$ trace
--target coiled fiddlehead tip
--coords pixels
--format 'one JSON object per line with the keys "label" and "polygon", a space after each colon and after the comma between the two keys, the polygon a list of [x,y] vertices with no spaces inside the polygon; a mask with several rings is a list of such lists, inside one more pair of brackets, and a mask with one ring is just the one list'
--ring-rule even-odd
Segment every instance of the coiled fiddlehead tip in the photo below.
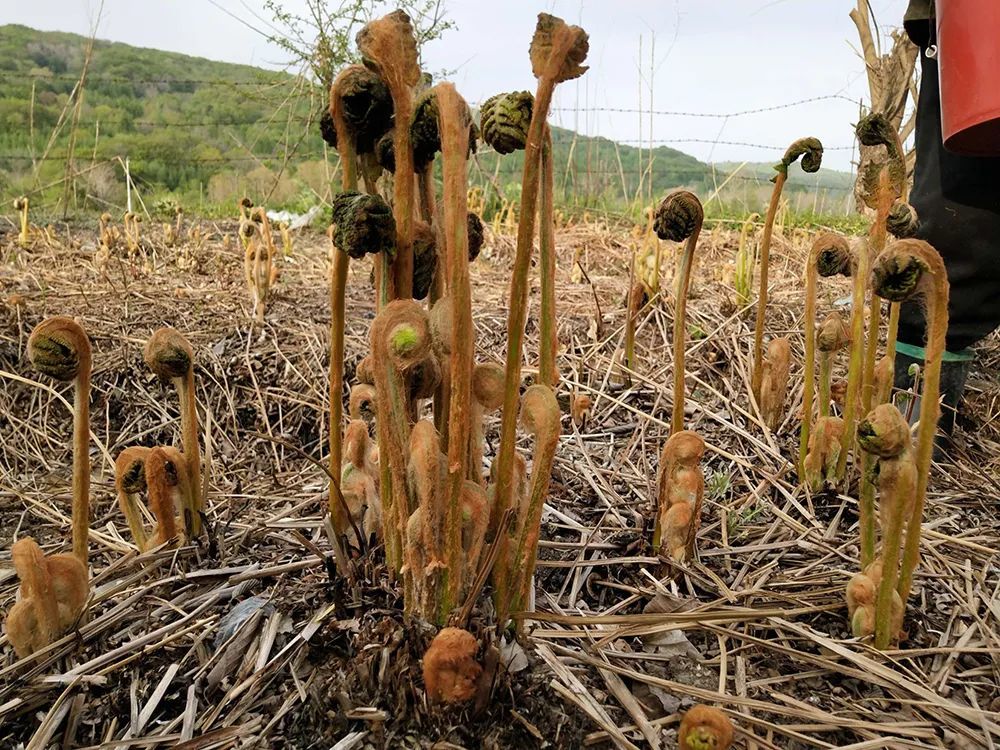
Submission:
{"label": "coiled fiddlehead tip", "polygon": [[322,114],[319,120],[319,129],[322,139],[331,147],[337,149],[337,136],[335,123],[332,115],[327,108]]}
{"label": "coiled fiddlehead tip", "polygon": [[833,352],[842,350],[850,344],[851,338],[850,328],[839,312],[833,311],[827,315],[820,325],[816,337],[817,348],[824,352]]}
{"label": "coiled fiddlehead tip", "polygon": [[91,365],[91,346],[89,338],[81,325],[69,317],[61,316],[54,316],[44,320],[34,328],[28,340],[28,355],[33,367],[43,374],[61,381],[73,380],[82,372],[89,372]]}
{"label": "coiled fiddlehead tip", "polygon": [[371,336],[375,358],[373,365],[376,369],[383,366],[379,361],[383,352],[394,366],[402,371],[419,364],[427,357],[431,346],[430,328],[427,314],[419,304],[411,300],[394,300],[384,307],[375,318],[371,330]]}
{"label": "coiled fiddlehead tip", "polygon": [[472,383],[472,394],[477,403],[484,409],[490,411],[497,409],[503,404],[505,372],[503,367],[495,363],[479,363],[473,368]]}
{"label": "coiled fiddlehead tip", "polygon": [[138,493],[146,490],[146,480],[144,464],[150,452],[149,448],[138,446],[131,446],[120,452],[115,461],[115,478],[116,486],[120,491],[128,493]]}
{"label": "coiled fiddlehead tip", "polygon": [[529,48],[529,52],[533,73],[536,78],[548,77],[559,83],[576,78],[584,74],[589,67],[582,65],[589,51],[589,37],[582,28],[566,24],[562,19],[547,13],[539,13],[535,31]]}
{"label": "coiled fiddlehead tip", "polygon": [[242,197],[238,204],[238,208],[248,210],[253,208],[254,204],[252,200],[247,197]]}
{"label": "coiled fiddlehead tip", "polygon": [[730,719],[719,709],[699,704],[694,706],[685,713],[678,731],[680,750],[728,750],[731,746],[734,736],[734,728]]}
{"label": "coiled fiddlehead tip", "polygon": [[419,66],[416,39],[410,18],[403,10],[396,10],[379,19],[367,23],[356,35],[356,42],[365,66],[377,70],[390,85],[401,86],[414,86],[419,82],[421,73]]}
{"label": "coiled fiddlehead tip", "polygon": [[837,275],[851,276],[853,268],[853,258],[849,244],[846,238],[838,233],[830,232],[824,232],[815,239],[812,252],[816,260],[816,269],[818,274],[823,277],[829,277]]}
{"label": "coiled fiddlehead tip", "polygon": [[480,125],[483,141],[500,154],[508,154],[525,147],[533,110],[534,98],[529,91],[518,91],[494,95],[483,103],[480,110]]}
{"label": "coiled fiddlehead tip", "polygon": [[876,259],[872,271],[871,289],[881,298],[894,302],[902,302],[916,294],[925,275],[930,269],[922,246],[930,247],[924,242],[917,240],[899,240],[886,248]]}
{"label": "coiled fiddlehead tip", "polygon": [[882,113],[871,113],[861,118],[855,127],[856,136],[861,144],[867,146],[885,145],[892,152],[896,151],[895,143],[896,137],[887,118]]}
{"label": "coiled fiddlehead tip", "polygon": [[393,126],[393,102],[387,85],[379,75],[362,65],[350,65],[343,69],[334,81],[330,93],[330,109],[336,129],[336,116],[342,117],[344,125],[359,153],[369,153],[373,151],[376,141]]}
{"label": "coiled fiddlehead tip", "polygon": [[666,196],[657,208],[653,220],[653,228],[659,238],[679,242],[685,240],[701,228],[704,218],[704,210],[700,201],[694,193],[684,190],[678,190]]}
{"label": "coiled fiddlehead tip", "polygon": [[882,458],[897,457],[910,447],[911,440],[909,427],[904,417],[894,405],[886,403],[875,407],[858,426],[857,432],[859,445],[867,452]]}
{"label": "coiled fiddlehead tip", "polygon": [[355,370],[355,376],[359,383],[369,385],[374,385],[373,359],[370,353],[360,360]]}
{"label": "coiled fiddlehead tip", "polygon": [[144,360],[151,371],[164,380],[184,377],[192,370],[194,354],[192,346],[180,332],[170,327],[165,327],[157,330],[149,337],[144,349]]}
{"label": "coiled fiddlehead tip", "polygon": [[414,299],[425,299],[430,291],[434,277],[438,267],[438,254],[435,231],[426,223],[418,220],[414,222],[413,237],[413,287],[412,291]]}
{"label": "coiled fiddlehead tip", "polygon": [[21,196],[13,200],[13,206],[14,210],[18,211],[22,211],[28,208],[29,204],[29,200],[26,196]]}
{"label": "coiled fiddlehead tip", "polygon": [[387,252],[394,255],[396,232],[396,226],[392,211],[382,198],[376,195],[364,194],[352,191],[346,191],[339,194],[334,198],[332,208],[332,220],[335,227],[333,238],[335,244],[352,258],[361,259],[367,253]]}
{"label": "coiled fiddlehead tip", "polygon": [[780,163],[775,166],[775,170],[787,177],[789,166],[801,157],[801,169],[807,173],[816,173],[820,168],[822,163],[823,149],[822,143],[816,137],[806,137],[794,141],[787,149]]}
{"label": "coiled fiddlehead tip", "polygon": [[468,234],[468,256],[470,262],[475,261],[480,254],[485,238],[483,221],[475,212],[468,212],[467,216]]}
{"label": "coiled fiddlehead tip", "polygon": [[914,237],[919,226],[919,218],[913,206],[904,201],[897,201],[892,207],[886,221],[886,228],[888,232],[898,239],[905,239]]}

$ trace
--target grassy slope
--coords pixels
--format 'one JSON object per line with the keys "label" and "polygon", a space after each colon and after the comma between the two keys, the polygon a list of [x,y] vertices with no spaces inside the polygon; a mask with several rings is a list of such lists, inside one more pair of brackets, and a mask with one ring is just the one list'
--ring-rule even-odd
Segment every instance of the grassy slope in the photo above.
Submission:
{"label": "grassy slope", "polygon": [[[325,149],[313,122],[324,105],[323,92],[299,86],[291,76],[255,68],[98,40],[95,45],[80,118],[75,153],[77,170],[127,154],[140,192],[153,200],[164,194],[204,210],[231,206],[235,196],[245,194],[274,204],[301,208],[326,193],[329,179]],[[87,39],[78,35],[8,25],[0,27],[0,189],[6,197],[58,180],[65,174],[72,111],[64,111],[83,64]],[[633,200],[650,153],[600,137],[579,136],[572,131],[554,128],[558,188],[566,204],[617,211],[637,209],[648,200]],[[675,149],[660,147],[653,151],[652,193],[655,197],[681,185],[707,194],[725,178],[725,164],[713,176],[711,166]],[[523,160],[519,153],[502,158],[481,152],[469,176],[490,195],[516,200]],[[113,162],[90,171],[80,183],[72,205],[93,210],[123,203],[122,169]],[[769,175],[767,165],[746,165],[724,194],[729,202],[754,207]],[[850,176],[834,173],[821,175],[821,183],[839,197]],[[53,207],[62,196],[61,187],[45,191],[34,203]],[[812,190],[816,180],[791,181],[789,192]]]}

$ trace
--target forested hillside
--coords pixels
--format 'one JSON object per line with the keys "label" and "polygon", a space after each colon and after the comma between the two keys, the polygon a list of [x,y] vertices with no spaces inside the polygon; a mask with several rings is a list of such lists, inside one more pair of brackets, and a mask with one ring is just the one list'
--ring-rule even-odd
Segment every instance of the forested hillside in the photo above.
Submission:
{"label": "forested hillside", "polygon": [[[123,159],[128,158],[132,177],[148,207],[172,201],[205,213],[227,210],[244,194],[273,205],[301,209],[329,196],[331,165],[316,123],[325,104],[326,94],[302,79],[282,73],[96,40],[90,58],[80,107],[72,96],[83,72],[89,40],[77,35],[10,25],[0,27],[0,188],[5,198],[30,192],[37,207],[61,212],[65,200],[71,214],[123,206],[125,198]],[[723,182],[731,168],[715,169],[680,151],[664,147],[649,151],[557,128],[553,129],[558,193],[571,205],[622,211],[631,209],[641,180],[644,194],[658,195],[680,185],[707,192]],[[516,200],[522,162],[520,153],[498,159],[497,154],[481,152],[471,166],[471,178],[489,197]],[[753,207],[767,190],[767,170],[742,169],[723,195]],[[846,176],[820,174],[820,181],[800,175],[790,183],[790,195],[822,185],[833,191],[822,198],[831,204],[843,201]],[[65,176],[75,174],[72,191],[65,190]]]}

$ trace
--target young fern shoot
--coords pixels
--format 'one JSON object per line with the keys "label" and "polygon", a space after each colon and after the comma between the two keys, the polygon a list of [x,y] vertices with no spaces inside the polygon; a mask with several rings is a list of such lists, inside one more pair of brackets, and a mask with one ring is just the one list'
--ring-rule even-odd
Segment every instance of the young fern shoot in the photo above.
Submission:
{"label": "young fern shoot", "polygon": [[[799,459],[800,476],[805,476],[805,460],[808,449],[813,418],[813,401],[816,379],[816,318],[817,276],[828,277],[837,274],[850,275],[852,259],[849,246],[844,236],[831,232],[824,232],[817,236],[810,249],[805,266],[805,297],[803,326],[805,337],[803,416],[800,434]],[[821,392],[819,401],[819,417],[827,416],[829,408],[829,391],[824,399]],[[821,374],[821,385],[824,380]]]}
{"label": "young fern shoot", "polygon": [[700,200],[691,192],[682,190],[673,192],[663,199],[654,216],[654,229],[660,239],[678,242],[685,241],[680,268],[677,274],[675,294],[675,309],[673,327],[673,347],[674,369],[673,402],[671,425],[672,432],[683,430],[684,418],[684,396],[686,321],[687,300],[695,252],[704,218],[704,212]]}
{"label": "young fern shoot", "polygon": [[45,319],[31,333],[27,346],[29,358],[35,369],[48,376],[64,382],[74,382],[73,468],[72,479],[72,526],[73,554],[85,567],[88,559],[90,484],[91,465],[89,451],[90,434],[89,419],[89,404],[92,355],[90,340],[82,326],[68,317],[56,316]]}
{"label": "young fern shoot", "polygon": [[751,384],[752,394],[759,407],[761,383],[763,378],[763,342],[768,294],[768,278],[770,251],[774,224],[783,187],[787,179],[789,166],[802,156],[801,165],[804,172],[813,173],[819,170],[822,160],[823,148],[821,142],[815,138],[808,137],[797,140],[789,146],[780,162],[774,168],[777,173],[772,179],[774,186],[765,220],[760,248],[759,290],[755,324],[752,379]]}
{"label": "young fern shoot", "polygon": [[144,349],[144,359],[149,369],[162,380],[171,380],[179,396],[183,454],[190,486],[189,519],[184,518],[184,525],[192,539],[200,536],[204,509],[197,409],[194,376],[194,354],[192,346],[182,334],[173,328],[166,327],[156,330],[148,339]]}
{"label": "young fern shoot", "polygon": [[907,600],[912,584],[914,570],[918,562],[922,518],[938,420],[940,416],[940,375],[948,322],[949,283],[943,260],[930,244],[921,240],[907,239],[891,243],[875,261],[872,273],[872,289],[875,294],[892,302],[901,302],[916,297],[923,297],[926,311],[927,344],[915,457],[917,472],[916,491],[906,527],[906,537],[897,590],[903,602]]}

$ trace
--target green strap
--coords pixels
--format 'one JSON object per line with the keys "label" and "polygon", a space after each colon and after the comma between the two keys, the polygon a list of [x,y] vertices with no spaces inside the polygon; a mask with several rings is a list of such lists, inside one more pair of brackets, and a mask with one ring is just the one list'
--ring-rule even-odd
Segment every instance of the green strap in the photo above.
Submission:
{"label": "green strap", "polygon": [[[924,348],[903,343],[897,341],[896,346],[896,351],[917,360],[924,361],[926,357]],[[970,349],[965,349],[959,352],[954,352],[944,351],[942,357],[942,362],[966,362],[974,360],[976,354]]]}

